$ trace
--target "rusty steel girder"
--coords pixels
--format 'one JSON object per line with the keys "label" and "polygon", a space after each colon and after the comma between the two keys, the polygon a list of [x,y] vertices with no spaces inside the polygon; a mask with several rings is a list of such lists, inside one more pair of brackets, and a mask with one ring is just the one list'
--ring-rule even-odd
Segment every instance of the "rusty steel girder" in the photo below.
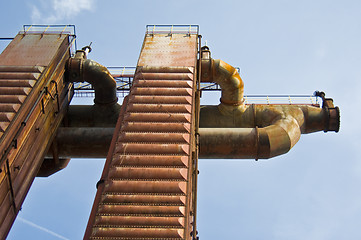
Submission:
{"label": "rusty steel girder", "polygon": [[1,155],[0,172],[0,239],[5,239],[12,224],[37,173],[49,148],[57,129],[61,122],[72,95],[69,84],[63,83],[63,77],[66,60],[70,57],[69,49],[71,42],[68,34],[51,34],[19,33],[0,56],[0,151]]}
{"label": "rusty steel girder", "polygon": [[194,107],[196,72],[195,68],[198,43],[198,35],[175,34],[171,36],[167,34],[146,35],[140,56],[132,88],[126,100],[119,118],[98,189],[84,239],[111,238],[138,239],[191,239],[194,207],[193,184],[194,160],[195,142],[194,137],[195,126]]}

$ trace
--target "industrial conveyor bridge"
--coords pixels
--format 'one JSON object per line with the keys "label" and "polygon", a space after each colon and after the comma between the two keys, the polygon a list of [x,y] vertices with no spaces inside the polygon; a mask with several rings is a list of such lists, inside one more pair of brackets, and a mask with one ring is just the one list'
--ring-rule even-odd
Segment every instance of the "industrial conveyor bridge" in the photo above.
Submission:
{"label": "industrial conveyor bridge", "polygon": [[[0,239],[5,239],[33,181],[36,176],[48,176],[64,168],[71,158],[82,157],[106,158],[102,175],[97,185],[97,192],[83,239],[173,240],[188,239],[198,239],[196,222],[198,158],[268,159],[288,152],[298,141],[301,134],[319,131],[339,131],[339,110],[323,92],[318,92],[313,96],[262,96],[265,102],[256,102],[260,96],[243,96],[243,83],[238,70],[221,60],[213,59],[207,46],[202,47],[198,26],[147,26],[144,40],[137,66],[132,69],[125,68],[109,69],[88,58],[90,45],[76,51],[74,25],[59,26],[26,26],[10,43],[0,56]],[[222,94],[219,105],[200,106],[201,91],[219,90]],[[74,93],[80,96],[94,94],[94,106],[69,105]],[[126,95],[121,106],[117,102],[120,94]]]}

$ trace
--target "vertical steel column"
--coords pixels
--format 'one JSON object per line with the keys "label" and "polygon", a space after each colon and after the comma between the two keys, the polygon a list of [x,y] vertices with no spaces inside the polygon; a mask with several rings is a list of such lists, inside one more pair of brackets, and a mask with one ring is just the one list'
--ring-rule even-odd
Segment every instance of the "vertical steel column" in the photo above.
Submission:
{"label": "vertical steel column", "polygon": [[109,153],[102,180],[98,183],[98,191],[84,239],[100,239],[104,238],[129,239],[191,239],[193,216],[192,178],[194,170],[195,134],[195,101],[197,49],[198,34],[178,34],[173,30],[171,34],[160,34],[154,33],[146,35],[134,80],[122,120],[122,125],[113,140],[114,149]]}
{"label": "vertical steel column", "polygon": [[68,34],[59,34],[19,33],[3,52],[0,56],[0,182],[0,239],[5,239],[33,181],[41,165],[55,133],[61,122],[72,95],[69,85],[63,83],[63,78],[65,62],[70,56],[71,41]]}

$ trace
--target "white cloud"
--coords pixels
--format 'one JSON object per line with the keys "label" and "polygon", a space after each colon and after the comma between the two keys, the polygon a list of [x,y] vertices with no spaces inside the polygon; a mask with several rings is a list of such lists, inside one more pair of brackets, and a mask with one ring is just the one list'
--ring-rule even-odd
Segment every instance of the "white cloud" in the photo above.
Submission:
{"label": "white cloud", "polygon": [[31,15],[32,23],[37,24],[53,24],[58,23],[61,21],[68,20],[75,17],[79,14],[84,11],[89,11],[94,9],[94,4],[95,0],[53,0],[49,1],[39,1],[37,5],[31,5],[32,11]]}

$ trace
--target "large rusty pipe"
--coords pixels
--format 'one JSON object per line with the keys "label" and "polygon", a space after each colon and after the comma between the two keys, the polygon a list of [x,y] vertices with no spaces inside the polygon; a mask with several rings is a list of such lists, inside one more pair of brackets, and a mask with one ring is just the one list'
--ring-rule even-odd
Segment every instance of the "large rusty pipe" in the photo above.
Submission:
{"label": "large rusty pipe", "polygon": [[[321,108],[304,105],[252,105],[246,107],[245,112],[235,111],[231,112],[227,115],[222,114],[219,109],[213,106],[204,107],[201,116],[200,126],[206,127],[200,129],[200,146],[201,152],[200,157],[205,158],[245,158],[266,159],[281,155],[289,151],[299,140],[301,133],[310,133],[320,131],[333,131],[337,132],[339,127],[339,114],[332,114],[328,108]],[[218,129],[222,125],[228,127],[227,129]]]}
{"label": "large rusty pipe", "polygon": [[[59,158],[105,158],[109,149],[110,144],[114,131],[114,127],[88,127],[84,128],[74,127],[62,127],[58,129],[56,138]],[[51,157],[52,153],[48,151],[47,157]]]}
{"label": "large rusty pipe", "polygon": [[67,64],[67,68],[66,81],[73,82],[83,82],[85,81],[89,83],[93,86],[95,93],[95,97],[94,102],[97,104],[110,105],[116,103],[118,99],[116,93],[116,83],[109,71],[106,67],[90,59],[86,59],[86,52],[83,50],[78,50],[74,58],[70,58]]}
{"label": "large rusty pipe", "polygon": [[[329,132],[330,131],[338,132],[339,130],[340,115],[337,106],[336,110],[328,108],[323,108],[307,105],[247,105],[243,112],[236,109],[234,111],[230,111],[226,114],[220,110],[218,106],[210,105],[202,105],[200,113],[200,127],[205,128],[232,128],[263,127],[271,124],[275,119],[281,115],[295,114],[304,118],[303,123],[299,126],[302,134],[306,134],[321,131]],[[302,115],[298,113],[302,110]]]}
{"label": "large rusty pipe", "polygon": [[[243,82],[235,68],[220,60],[214,60],[210,58],[210,52],[202,48],[202,81],[217,82],[222,88],[221,103],[217,106],[202,106],[200,110],[200,158],[257,158],[271,158],[288,152],[299,140],[301,133],[309,133],[323,130],[337,132],[339,128],[339,110],[330,103],[322,108],[305,105],[245,105],[243,99]],[[60,147],[59,152],[60,157],[104,157],[110,135],[113,129],[104,130],[86,127],[99,125],[89,123],[94,118],[90,117],[87,121],[75,121],[69,125],[79,129],[64,128],[59,130],[57,140]],[[70,68],[82,64],[84,56],[74,57],[74,64],[69,64]],[[97,153],[91,155],[88,146],[96,146],[92,150]],[[108,125],[103,123],[103,126],[111,126],[114,121]],[[104,114],[96,114],[101,116]],[[77,111],[74,111],[75,116]]]}
{"label": "large rusty pipe", "polygon": [[268,159],[288,152],[299,140],[301,133],[298,121],[292,115],[278,120],[273,124],[262,128],[254,127],[256,128],[200,128],[199,132],[200,136],[200,158],[216,158],[239,159]]}
{"label": "large rusty pipe", "polygon": [[[339,122],[339,116],[333,117],[329,114],[325,108],[302,105],[294,105],[286,106],[278,105],[274,106],[268,105],[252,105],[247,107],[243,115],[237,115],[227,118],[221,114],[216,106],[201,106],[200,133],[200,158],[237,158],[244,159],[257,158],[261,159],[273,157],[285,153],[291,149],[299,139],[301,133],[305,134],[320,131],[338,131],[338,129],[332,129],[326,124],[329,122]],[[58,147],[59,158],[105,158],[113,134],[115,123],[108,117],[100,118],[93,122],[90,111],[95,109],[90,106],[70,106],[69,127],[63,127],[59,128],[56,139]],[[244,120],[239,122],[233,120],[243,116]],[[78,119],[75,121],[71,120],[74,118]],[[104,114],[105,117],[110,114]],[[81,119],[89,119],[86,121]],[[98,125],[101,121],[102,125]]]}
{"label": "large rusty pipe", "polygon": [[[253,106],[255,114],[254,121],[256,125],[254,128],[233,126],[236,122],[231,120],[225,123],[229,128],[218,128],[214,124],[212,129],[208,123],[207,128],[200,128],[199,132],[200,136],[200,158],[209,158],[248,159],[252,158],[257,159],[266,159],[281,155],[288,152],[299,140],[301,133],[306,134],[321,131],[331,131],[338,132],[339,128],[339,113],[326,108],[320,108],[309,106],[262,106]],[[216,108],[208,108],[212,110],[207,112],[207,117],[213,116],[215,118],[221,115]],[[245,125],[250,125],[250,121],[244,121]],[[205,123],[201,121],[201,125]]]}
{"label": "large rusty pipe", "polygon": [[67,126],[72,127],[99,127],[97,128],[106,127],[115,127],[118,117],[120,113],[121,107],[118,103],[111,105],[102,105],[98,104],[90,105],[70,105],[68,108],[68,112],[66,117],[67,121]]}
{"label": "large rusty pipe", "polygon": [[[200,128],[251,128],[255,127],[255,123],[254,114],[260,114],[266,109],[271,109],[281,105],[246,105],[244,112],[237,111],[233,111],[226,115],[222,114],[217,105],[201,105],[200,110]],[[85,105],[70,105],[66,117],[69,127],[79,127],[83,128],[90,127],[114,127],[122,105],[117,104],[113,106]],[[338,131],[337,124],[330,125],[333,123],[339,123],[339,113],[335,114],[329,111],[329,109],[306,105],[283,105],[282,107],[291,111],[291,109],[301,109],[303,113],[305,120],[304,124],[300,126],[302,134],[305,134],[320,131]]]}
{"label": "large rusty pipe", "polygon": [[[321,130],[328,131],[338,131],[339,127],[339,110],[333,106],[332,101],[325,98],[323,93],[319,93],[322,97],[325,106],[321,109],[304,106],[260,105],[245,106],[243,99],[243,92],[244,86],[241,78],[235,68],[226,63],[221,60],[216,60],[212,59],[208,47],[203,47],[201,54],[202,73],[201,77],[201,81],[206,82],[215,82],[219,84],[222,90],[221,103],[216,107],[204,108],[200,112],[200,126],[205,126],[207,129],[200,129],[200,157],[211,158],[269,158],[283,154],[289,151],[298,141],[302,132],[307,133]],[[228,130],[221,129],[214,130],[222,126],[236,129]]]}

